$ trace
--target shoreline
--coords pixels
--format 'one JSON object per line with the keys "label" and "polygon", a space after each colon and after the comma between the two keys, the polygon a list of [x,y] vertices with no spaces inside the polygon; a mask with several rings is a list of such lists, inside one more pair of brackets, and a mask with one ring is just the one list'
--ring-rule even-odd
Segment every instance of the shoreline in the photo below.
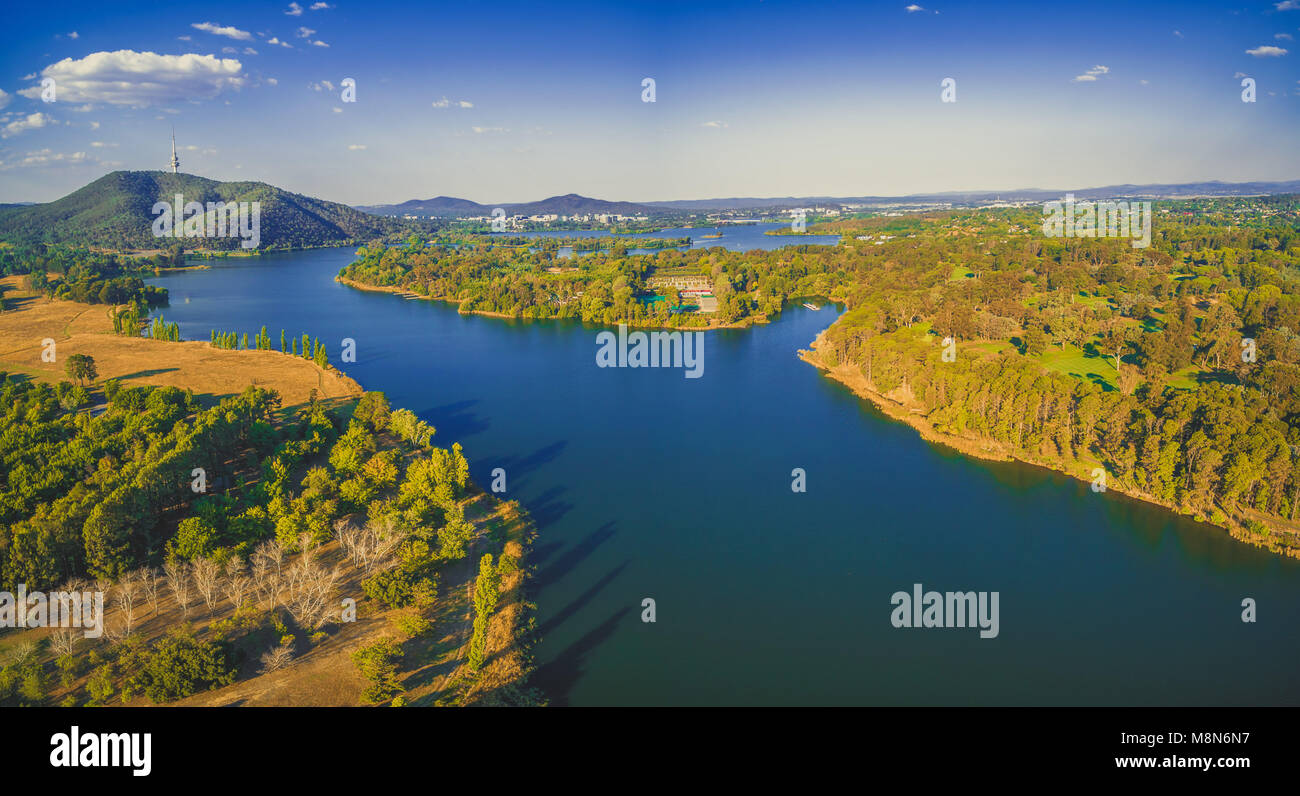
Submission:
{"label": "shoreline", "polygon": [[[811,350],[799,349],[798,358],[849,389],[856,396],[867,401],[888,418],[909,425],[928,443],[944,446],[966,456],[986,461],[1015,462],[1052,471],[1086,483],[1091,479],[1072,473],[1066,464],[1027,458],[992,440],[958,437],[936,430],[924,415],[870,388],[864,375],[851,365],[843,364],[832,366],[823,361],[821,351],[826,330],[822,330],[810,345]],[[1240,519],[1224,511],[1228,523],[1217,523],[1207,517],[1199,516],[1114,479],[1106,483],[1106,491],[1114,491],[1132,499],[1163,508],[1174,514],[1211,527],[1224,530],[1234,539],[1285,557],[1300,559],[1300,548],[1277,545],[1247,529]]]}
{"label": "shoreline", "polygon": [[[463,300],[446,297],[423,296],[408,289],[391,286],[378,286],[361,283],[336,275],[333,281],[363,291],[393,294],[411,300],[437,301],[456,305],[458,312],[463,315],[477,315],[508,320],[531,321],[557,321],[574,320],[585,323],[579,318],[530,317],[485,310],[470,310],[462,309]],[[754,316],[739,322],[693,327],[638,323],[629,321],[621,322],[629,328],[692,332],[698,331],[702,332],[729,329],[746,329],[756,325],[770,322],[769,316]],[[605,324],[601,323],[596,325],[609,328],[617,328],[618,324]]]}

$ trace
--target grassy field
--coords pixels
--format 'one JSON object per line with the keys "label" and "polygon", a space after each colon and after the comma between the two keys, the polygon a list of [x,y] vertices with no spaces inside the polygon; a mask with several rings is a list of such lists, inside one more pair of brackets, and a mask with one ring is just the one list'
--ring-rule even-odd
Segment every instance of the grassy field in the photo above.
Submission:
{"label": "grassy field", "polygon": [[[207,402],[242,392],[248,385],[277,390],[286,407],[306,402],[313,388],[321,399],[343,398],[360,394],[360,385],[340,372],[318,368],[312,361],[269,351],[235,351],[212,348],[207,340],[175,343],[114,335],[108,306],[47,299],[19,288],[17,276],[0,280],[8,289],[5,295],[7,310],[0,313],[0,371],[24,374],[49,383],[68,379],[62,365],[70,354],[85,354],[94,358],[100,382],[115,378],[131,383],[192,389],[197,397]],[[43,339],[55,340],[55,363],[42,362]]]}
{"label": "grassy field", "polygon": [[1036,357],[1046,369],[1107,385],[1113,389],[1116,385],[1116,372],[1113,361],[1107,357],[1096,356],[1088,357],[1081,349],[1068,344],[1063,349],[1054,345]]}

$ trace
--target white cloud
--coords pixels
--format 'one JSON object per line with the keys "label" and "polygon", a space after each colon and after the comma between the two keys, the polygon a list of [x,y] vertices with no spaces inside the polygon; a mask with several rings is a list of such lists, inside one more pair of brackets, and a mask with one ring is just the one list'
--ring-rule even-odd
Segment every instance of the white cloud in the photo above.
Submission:
{"label": "white cloud", "polygon": [[49,148],[26,152],[25,156],[18,160],[2,162],[0,169],[6,169],[26,167],[38,167],[59,164],[70,164],[74,165],[96,161],[88,156],[86,152],[62,153],[55,153]]}
{"label": "white cloud", "polygon": [[1099,76],[1104,75],[1109,73],[1109,67],[1102,65],[1097,65],[1083,73],[1073,78],[1071,82],[1095,82]]}
{"label": "white cloud", "polygon": [[472,108],[475,106],[472,102],[464,100],[451,101],[445,95],[439,100],[431,103],[432,107],[438,109],[445,109],[454,106],[461,108]]}
{"label": "white cloud", "polygon": [[365,150],[367,149],[367,146],[363,144],[349,144],[348,149],[352,151]]}
{"label": "white cloud", "polygon": [[1282,0],[1284,1],[1275,3],[1275,9],[1279,11],[1294,10],[1300,10],[1300,0]]}
{"label": "white cloud", "polygon": [[331,9],[335,7],[325,2],[317,2],[310,6],[310,10],[317,11],[315,10],[320,10]]}
{"label": "white cloud", "polygon": [[314,83],[309,83],[308,87],[312,90],[319,92],[326,90],[333,92],[335,88],[334,84],[328,80],[324,80]]}
{"label": "white cloud", "polygon": [[476,134],[482,134],[501,133],[508,132],[508,128],[496,127],[488,127],[474,126],[470,128]]}
{"label": "white cloud", "polygon": [[316,40],[311,42],[312,45],[319,47],[323,47],[327,48],[331,45],[319,40]]}
{"label": "white cloud", "polygon": [[178,36],[177,39],[183,41],[187,42],[192,41],[192,36],[188,35],[184,35],[182,36]]}
{"label": "white cloud", "polygon": [[238,29],[232,26],[222,26],[218,24],[209,22],[192,23],[191,27],[198,30],[243,41],[252,41],[252,36],[249,32]]}
{"label": "white cloud", "polygon": [[1179,30],[1174,30],[1173,33],[1174,36],[1180,38],[1184,38],[1184,37],[1183,33]]}
{"label": "white cloud", "polygon": [[1291,34],[1287,33],[1278,33],[1274,35],[1274,39],[1291,41],[1295,39]]}
{"label": "white cloud", "polygon": [[912,13],[922,11],[926,9],[916,4],[912,4],[905,7],[905,9],[908,13]]}
{"label": "white cloud", "polygon": [[278,86],[278,80],[275,78],[267,78],[266,81],[268,85],[274,86]]}
{"label": "white cloud", "polygon": [[[237,90],[248,82],[240,61],[199,54],[167,55],[129,50],[92,53],[80,59],[67,58],[43,69],[40,76],[57,80],[60,101],[102,103],[139,107],[182,100],[211,99],[228,90]],[[35,86],[18,92],[33,99],[40,97],[41,87]]]}
{"label": "white cloud", "polygon": [[303,12],[302,6],[295,2],[290,2],[289,9],[284,12],[285,15],[294,16],[301,16]]}
{"label": "white cloud", "polygon": [[0,138],[8,138],[29,130],[42,128],[55,122],[49,115],[37,112],[12,122],[0,129]]}
{"label": "white cloud", "polygon": [[707,121],[702,124],[703,127],[714,128],[719,129],[728,127],[728,124],[726,122],[718,121]]}
{"label": "white cloud", "polygon": [[316,33],[318,31],[305,27],[299,27],[296,33],[297,37],[302,38],[308,38]]}
{"label": "white cloud", "polygon": [[8,106],[12,99],[12,95],[9,94],[2,89],[0,89],[0,109],[2,109],[7,106]]}
{"label": "white cloud", "polygon": [[79,38],[79,35],[77,31],[73,31],[68,34],[69,39],[75,40]]}
{"label": "white cloud", "polygon": [[343,109],[337,106],[332,108],[333,113],[342,113]]}
{"label": "white cloud", "polygon": [[279,45],[288,48],[292,48],[292,45],[286,42],[279,40],[278,37],[273,37],[268,40],[268,44],[275,45]]}
{"label": "white cloud", "polygon": [[1239,71],[1233,74],[1233,78],[1238,79],[1248,77],[1245,73]]}
{"label": "white cloud", "polygon": [[1256,48],[1244,51],[1249,55],[1256,57],[1279,57],[1287,54],[1289,50],[1271,45],[1265,45]]}

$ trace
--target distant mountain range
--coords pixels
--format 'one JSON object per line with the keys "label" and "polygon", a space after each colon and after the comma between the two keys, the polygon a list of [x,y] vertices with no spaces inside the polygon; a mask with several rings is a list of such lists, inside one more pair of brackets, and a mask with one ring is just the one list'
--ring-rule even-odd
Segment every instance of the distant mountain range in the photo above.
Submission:
{"label": "distant mountain range", "polygon": [[569,194],[528,203],[482,204],[468,200],[444,196],[389,205],[359,206],[358,210],[381,215],[395,216],[410,215],[449,218],[490,215],[493,209],[500,207],[510,215],[560,214],[565,215],[606,213],[657,216],[687,213],[794,208],[820,204],[984,204],[1000,200],[1008,202],[1047,201],[1058,198],[1069,192],[1082,199],[1131,197],[1182,198],[1197,196],[1233,196],[1295,193],[1300,192],[1300,180],[1293,181],[1229,183],[1218,181],[1174,184],[1129,184],[1077,189],[1043,189],[1033,188],[1004,191],[950,192],[896,196],[875,195],[848,197],[819,196],[787,197],[739,197],[673,201],[613,202]]}
{"label": "distant mountain range", "polygon": [[[68,243],[118,249],[167,248],[175,239],[153,237],[153,207],[158,201],[172,203],[177,193],[187,202],[261,202],[261,248],[288,248],[365,243],[377,239],[394,240],[414,232],[431,232],[439,223],[399,218],[406,215],[451,218],[489,215],[499,206],[509,215],[567,215],[607,214],[664,217],[710,212],[774,211],[816,205],[931,205],[935,204],[974,205],[996,202],[1040,202],[1059,198],[1068,191],[1081,199],[1138,197],[1173,198],[1300,193],[1300,180],[1244,183],[1205,182],[1173,184],[1116,185],[1081,189],[1027,189],[1011,191],[953,192],[899,196],[869,196],[741,197],[640,203],[600,200],[572,193],[527,203],[484,204],[447,196],[392,205],[353,207],[291,192],[260,182],[222,182],[192,175],[153,171],[115,171],[53,202],[0,204],[0,241]],[[239,237],[184,239],[188,248],[238,248]]]}
{"label": "distant mountain range", "polygon": [[[157,201],[172,203],[178,193],[187,202],[260,202],[260,246],[276,248],[353,244],[400,233],[412,228],[412,224],[368,214],[351,207],[283,190],[261,182],[221,182],[193,175],[154,171],[115,171],[58,200],[46,203],[0,206],[0,238],[17,242],[69,243],[118,249],[166,248],[174,240],[154,237],[152,208]],[[238,249],[239,238],[180,239],[189,247]]]}
{"label": "distant mountain range", "polygon": [[666,210],[646,204],[599,200],[571,193],[526,203],[481,204],[470,200],[441,196],[425,200],[412,200],[392,205],[358,206],[358,210],[384,216],[398,216],[409,215],[457,218],[480,216],[490,216],[496,208],[501,208],[509,215],[540,215],[553,214],[562,215],[613,214],[629,216],[642,215],[664,215]]}

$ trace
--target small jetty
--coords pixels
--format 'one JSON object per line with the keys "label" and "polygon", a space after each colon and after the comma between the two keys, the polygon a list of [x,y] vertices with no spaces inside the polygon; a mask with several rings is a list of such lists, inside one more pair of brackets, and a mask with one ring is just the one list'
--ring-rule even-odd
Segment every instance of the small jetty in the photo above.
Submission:
{"label": "small jetty", "polygon": [[816,311],[821,310],[819,306],[809,302],[804,302],[802,306],[810,310]]}
{"label": "small jetty", "polygon": [[715,239],[723,237],[723,233],[719,232],[714,234],[706,234],[701,237],[707,239]]}

